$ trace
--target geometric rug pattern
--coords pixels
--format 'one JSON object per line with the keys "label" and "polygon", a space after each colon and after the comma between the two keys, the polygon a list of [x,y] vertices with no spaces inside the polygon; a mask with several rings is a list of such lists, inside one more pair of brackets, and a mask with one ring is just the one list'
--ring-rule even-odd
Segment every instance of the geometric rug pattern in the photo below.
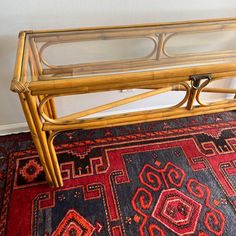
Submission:
{"label": "geometric rug pattern", "polygon": [[200,116],[109,128],[89,130],[78,130],[62,133],[55,139],[55,145],[64,181],[64,188],[50,188],[45,181],[45,175],[29,133],[5,136],[0,137],[0,235],[38,236],[61,235],[112,235],[116,236],[125,235],[196,235],[200,236],[215,235],[235,235],[236,205],[236,112],[226,112]]}

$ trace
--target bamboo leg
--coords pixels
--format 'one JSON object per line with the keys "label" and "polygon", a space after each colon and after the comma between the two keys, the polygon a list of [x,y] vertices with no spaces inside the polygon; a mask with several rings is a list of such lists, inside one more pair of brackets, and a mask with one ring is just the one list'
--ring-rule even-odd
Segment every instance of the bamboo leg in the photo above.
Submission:
{"label": "bamboo leg", "polygon": [[47,139],[45,131],[42,130],[43,125],[38,113],[37,108],[36,101],[35,97],[32,97],[29,93],[25,93],[26,97],[26,100],[29,106],[30,111],[34,122],[41,146],[43,152],[45,157],[45,161],[47,165],[49,172],[52,178],[53,183],[55,187],[59,187],[57,179],[55,173],[50,154],[48,147]]}
{"label": "bamboo leg", "polygon": [[[56,119],[57,117],[56,109],[54,100],[55,99],[51,98],[45,103],[44,110],[44,114],[45,112],[46,116],[52,119]],[[39,103],[40,102],[42,102],[46,96],[47,95],[42,95],[38,96]]]}
{"label": "bamboo leg", "polygon": [[54,167],[55,172],[59,185],[59,187],[63,187],[63,181],[59,165],[55,149],[53,143],[55,136],[60,132],[54,132],[52,133],[51,133],[48,139],[48,146],[52,159],[52,160]]}
{"label": "bamboo leg", "polygon": [[44,155],[42,149],[37,132],[32,118],[31,113],[29,109],[28,105],[25,98],[24,94],[20,93],[19,95],[21,103],[26,119],[31,132],[32,138],[37,149],[41,164],[42,164],[45,174],[47,182],[50,184],[48,185],[53,185],[52,179],[48,170],[47,164],[46,164]]}

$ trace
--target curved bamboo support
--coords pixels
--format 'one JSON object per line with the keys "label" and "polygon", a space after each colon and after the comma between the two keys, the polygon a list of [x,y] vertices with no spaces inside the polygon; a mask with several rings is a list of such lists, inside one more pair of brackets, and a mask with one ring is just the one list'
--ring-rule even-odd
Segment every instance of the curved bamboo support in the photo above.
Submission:
{"label": "curved bamboo support", "polygon": [[128,113],[120,115],[115,115],[99,118],[94,118],[83,120],[79,123],[75,124],[62,125],[58,125],[47,123],[45,123],[43,129],[46,130],[51,130],[58,131],[56,130],[64,131],[62,130],[85,129],[89,129],[107,127],[112,127],[117,126],[123,124],[132,124],[152,121],[163,120],[191,116],[207,114],[217,112],[221,112],[225,111],[234,110],[236,105],[235,101],[230,100],[223,103],[225,104],[215,105],[213,104],[210,109],[207,107],[197,107],[192,110],[188,110],[184,107],[180,107],[173,110],[167,109],[169,108],[150,110],[152,111],[145,111],[132,113]]}
{"label": "curved bamboo support", "polygon": [[[205,107],[207,106],[211,106],[215,104],[224,104],[225,101],[228,101],[228,99],[226,99],[222,101],[212,102],[208,103],[204,103],[200,97],[201,93],[203,92],[220,93],[234,94],[236,93],[236,89],[232,89],[216,88],[206,88],[206,86],[210,83],[205,83],[208,81],[205,81],[199,88],[196,94],[196,100],[200,105]],[[234,100],[236,99],[236,98],[233,98],[235,99],[231,99]]]}
{"label": "curved bamboo support", "polygon": [[[190,76],[191,84],[190,96],[187,104],[187,108],[188,110],[192,110],[194,105],[194,102],[195,100],[200,87],[202,86],[204,87],[208,85],[206,84],[209,84],[212,78],[212,76],[210,75],[198,75],[194,76]],[[201,84],[201,80],[206,80],[202,83]]]}
{"label": "curved bamboo support", "polygon": [[173,37],[177,34],[179,33],[171,33],[169,34],[165,37],[165,38],[163,42],[163,46],[162,50],[163,56],[164,54],[167,58],[171,58],[171,56],[167,53],[166,49],[166,45],[169,39]]}

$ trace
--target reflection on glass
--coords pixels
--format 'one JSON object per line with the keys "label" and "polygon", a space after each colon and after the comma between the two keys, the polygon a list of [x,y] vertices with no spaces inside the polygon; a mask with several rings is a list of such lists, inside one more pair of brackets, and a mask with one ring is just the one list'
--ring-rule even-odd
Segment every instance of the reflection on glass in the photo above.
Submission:
{"label": "reflection on glass", "polygon": [[221,31],[209,32],[200,32],[186,33],[178,34],[180,33],[170,35],[166,40],[165,47],[165,51],[168,56],[179,56],[189,54],[193,54],[206,53],[232,50],[236,50],[236,31],[225,31]]}
{"label": "reflection on glass", "polygon": [[156,47],[156,42],[151,38],[133,38],[129,39],[123,39],[101,40],[84,41],[70,42],[66,42],[58,44],[48,44],[44,49],[42,53],[42,58],[47,63],[53,66],[64,65],[77,64],[88,63],[112,61],[117,61],[143,58],[151,56],[154,52]]}

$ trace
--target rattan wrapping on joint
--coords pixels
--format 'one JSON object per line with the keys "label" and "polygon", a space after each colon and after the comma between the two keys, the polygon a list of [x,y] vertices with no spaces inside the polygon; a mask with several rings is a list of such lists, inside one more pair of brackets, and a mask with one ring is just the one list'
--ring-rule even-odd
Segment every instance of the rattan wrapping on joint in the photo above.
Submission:
{"label": "rattan wrapping on joint", "polygon": [[15,92],[20,93],[28,92],[29,90],[29,85],[30,81],[29,83],[28,81],[24,83],[18,81],[14,81],[14,79],[11,83],[11,87],[10,89]]}

